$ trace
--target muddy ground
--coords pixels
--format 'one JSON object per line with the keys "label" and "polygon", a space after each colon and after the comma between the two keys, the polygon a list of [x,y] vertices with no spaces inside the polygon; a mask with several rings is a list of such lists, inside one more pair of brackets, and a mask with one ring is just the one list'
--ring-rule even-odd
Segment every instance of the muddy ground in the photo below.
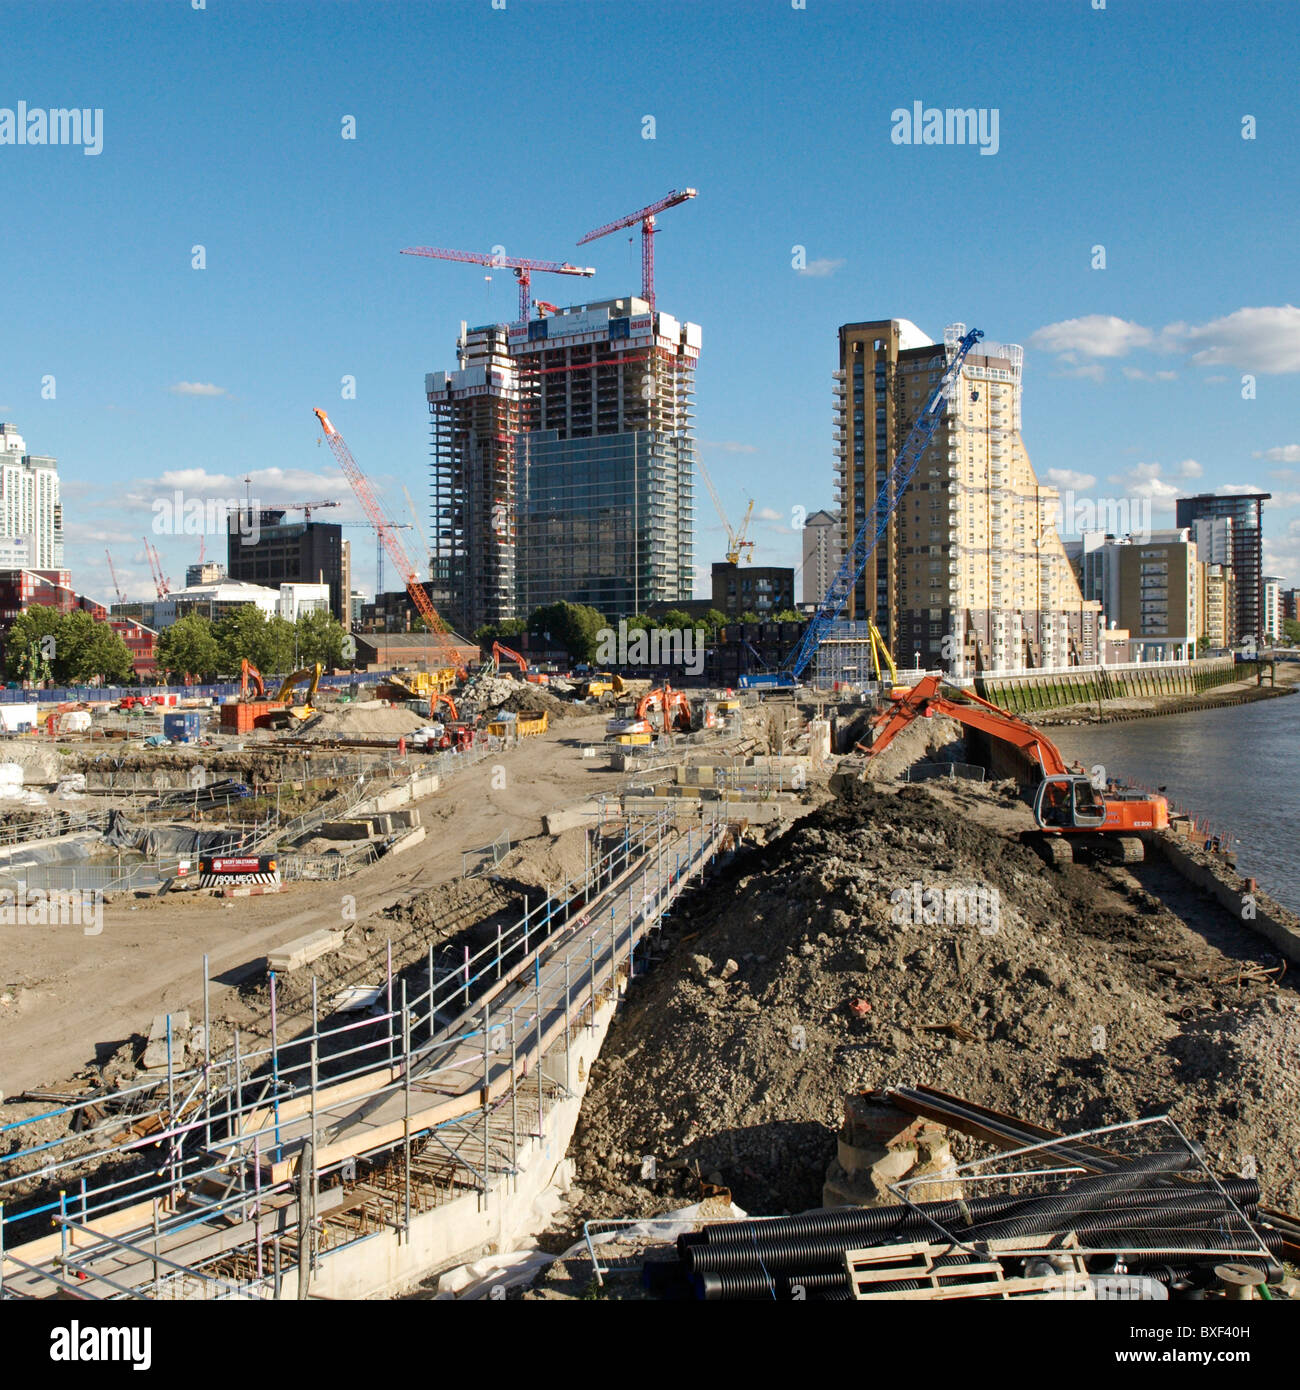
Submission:
{"label": "muddy ground", "polygon": [[[1052,870],[1010,833],[1028,814],[994,788],[935,785],[879,789],[859,784],[767,845],[744,851],[671,919],[668,957],[635,985],[601,1052],[571,1150],[579,1180],[560,1243],[587,1217],[647,1214],[692,1200],[700,1189],[680,1165],[732,1190],[739,1205],[758,1214],[817,1207],[847,1091],[925,1083],[1062,1130],[1169,1112],[1225,1174],[1257,1163],[1267,1201],[1292,1210],[1300,1203],[1300,1002],[1267,944],[1191,891],[1162,861],[1133,866]],[[913,886],[982,892],[972,921],[913,921]],[[642,1155],[656,1155],[660,1179],[640,1181]],[[1273,969],[1272,977],[1237,981],[1242,968]]]}

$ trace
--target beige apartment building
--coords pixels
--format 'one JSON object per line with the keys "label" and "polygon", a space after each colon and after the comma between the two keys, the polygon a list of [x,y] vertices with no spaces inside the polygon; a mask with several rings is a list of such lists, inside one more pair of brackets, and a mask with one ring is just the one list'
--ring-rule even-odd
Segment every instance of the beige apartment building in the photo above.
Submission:
{"label": "beige apartment building", "polygon": [[[1100,603],[1083,598],[1057,531],[1058,494],[1038,482],[1020,434],[1023,348],[986,342],[967,356],[956,390],[944,407],[944,416],[844,613],[849,620],[874,616],[899,660],[946,667],[956,677],[983,671],[1060,668],[1097,662]],[[843,325],[839,331],[839,368],[835,374],[836,499],[842,522],[841,545],[847,550],[925,403],[957,350],[966,325],[951,324],[937,344],[908,320],[891,319]]]}
{"label": "beige apartment building", "polygon": [[1236,602],[1234,574],[1230,565],[1210,563],[1198,563],[1199,589],[1200,636],[1203,644],[1210,648],[1225,648],[1232,645],[1236,638],[1235,624]]}

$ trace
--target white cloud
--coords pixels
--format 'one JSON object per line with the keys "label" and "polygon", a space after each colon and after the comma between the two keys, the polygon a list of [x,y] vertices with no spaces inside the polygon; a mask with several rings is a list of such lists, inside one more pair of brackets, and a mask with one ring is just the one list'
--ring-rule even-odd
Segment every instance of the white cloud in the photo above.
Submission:
{"label": "white cloud", "polygon": [[206,397],[215,397],[227,395],[226,389],[210,383],[180,381],[167,388],[171,393],[185,396]]}
{"label": "white cloud", "polygon": [[1300,463],[1300,444],[1291,444],[1284,446],[1275,447],[1267,450],[1254,452],[1253,457],[1273,462],[1290,463]]}
{"label": "white cloud", "polygon": [[752,454],[758,451],[756,445],[732,440],[724,440],[722,441],[701,441],[701,448],[715,451],[738,454]]}
{"label": "white cloud", "polygon": [[1095,486],[1097,479],[1093,475],[1066,469],[1051,468],[1046,471],[1045,478],[1051,486],[1063,490],[1085,491]]}
{"label": "white cloud", "polygon": [[1162,344],[1169,350],[1190,352],[1193,362],[1202,365],[1233,366],[1246,371],[1267,374],[1300,372],[1300,308],[1289,304],[1284,306],[1246,307],[1202,325],[1170,324],[1161,333]]}
{"label": "white cloud", "polygon": [[1134,367],[1126,366],[1122,368],[1122,372],[1126,379],[1135,381],[1154,382],[1167,382],[1177,380],[1177,372],[1166,370],[1150,372]]}
{"label": "white cloud", "polygon": [[772,508],[765,507],[758,510],[756,515],[759,520],[769,522],[784,522],[786,519],[782,513]]}
{"label": "white cloud", "polygon": [[1150,330],[1138,324],[1109,315],[1089,315],[1047,325],[1035,331],[1029,338],[1030,345],[1061,355],[1068,361],[1074,361],[1080,355],[1087,358],[1112,358],[1125,356],[1135,348],[1149,345],[1154,337]]}
{"label": "white cloud", "polygon": [[[1106,378],[1105,367],[1098,363],[1066,367],[1052,374],[1059,377],[1088,379],[1097,382],[1103,382]],[[1068,355],[1061,361],[1073,361],[1072,357]]]}
{"label": "white cloud", "polygon": [[1182,461],[1176,466],[1179,478],[1200,478],[1203,474],[1203,467],[1197,460],[1188,458]]}
{"label": "white cloud", "polygon": [[1162,464],[1155,462],[1140,462],[1127,472],[1110,476],[1107,481],[1115,485],[1122,494],[1132,498],[1149,500],[1153,510],[1172,511],[1175,499],[1185,490],[1167,481],[1163,476]]}
{"label": "white cloud", "polygon": [[807,263],[805,267],[797,271],[799,275],[816,278],[829,277],[845,264],[845,260],[841,258],[832,259],[828,258],[821,258]]}

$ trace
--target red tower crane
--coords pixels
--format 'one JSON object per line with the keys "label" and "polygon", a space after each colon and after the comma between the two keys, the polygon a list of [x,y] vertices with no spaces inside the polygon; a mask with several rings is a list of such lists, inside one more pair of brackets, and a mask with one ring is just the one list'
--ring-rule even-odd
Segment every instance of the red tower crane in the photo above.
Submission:
{"label": "red tower crane", "polygon": [[559,263],[502,256],[490,253],[465,252],[428,247],[403,248],[403,254],[511,269],[518,281],[519,295],[519,318],[529,320],[531,307],[531,275],[535,272],[591,277],[596,273],[594,268],[575,266],[569,263]]}
{"label": "red tower crane", "polygon": [[162,600],[170,591],[170,583],[164,574],[160,557],[156,549],[152,547],[147,538],[142,537],[155,586],[157,599]]}
{"label": "red tower crane", "polygon": [[577,244],[581,245],[637,223],[641,223],[642,239],[642,297],[648,302],[651,314],[655,312],[654,261],[653,237],[657,229],[655,219],[657,214],[696,197],[698,192],[691,187],[683,190],[675,190],[648,206],[596,229],[582,237]]}
{"label": "red tower crane", "polygon": [[459,668],[461,664],[449,637],[447,626],[433,606],[394,530],[395,524],[388,520],[368,481],[342,437],[332,425],[324,411],[318,408],[314,410],[330,447],[388,554],[398,571],[417,611],[435,640],[448,648],[449,663]]}
{"label": "red tower crane", "polygon": [[113,563],[110,551],[106,548],[106,554],[110,575],[117,599],[118,604],[125,604],[126,600],[124,593],[121,588]]}

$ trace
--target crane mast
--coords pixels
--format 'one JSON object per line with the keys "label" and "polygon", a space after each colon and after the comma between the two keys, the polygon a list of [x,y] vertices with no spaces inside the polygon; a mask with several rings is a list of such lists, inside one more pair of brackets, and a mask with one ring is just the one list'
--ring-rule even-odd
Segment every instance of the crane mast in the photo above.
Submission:
{"label": "crane mast", "polygon": [[874,506],[868,510],[838,570],[794,650],[774,675],[748,679],[748,684],[789,685],[797,681],[843,609],[887,527],[943,416],[942,404],[953,395],[967,354],[984,335],[981,329],[972,329],[965,334],[941,379],[914,424],[878,492]]}

